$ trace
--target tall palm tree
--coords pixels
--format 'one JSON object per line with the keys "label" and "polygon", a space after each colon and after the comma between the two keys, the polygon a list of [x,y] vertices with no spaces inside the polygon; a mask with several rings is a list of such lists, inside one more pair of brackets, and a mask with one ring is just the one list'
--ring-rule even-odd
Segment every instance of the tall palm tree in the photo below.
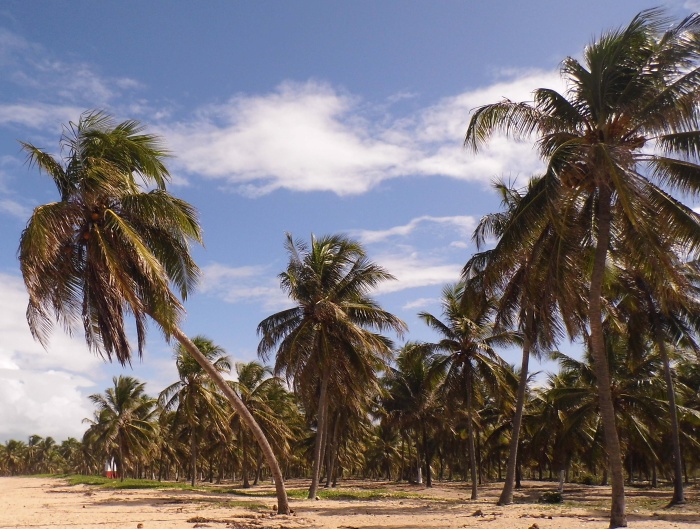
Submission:
{"label": "tall palm tree", "polygon": [[482,299],[482,293],[465,287],[464,283],[445,285],[442,294],[442,309],[444,321],[427,312],[422,312],[418,315],[428,326],[440,336],[440,341],[428,345],[434,350],[444,354],[442,359],[446,367],[445,383],[446,393],[463,400],[466,406],[467,419],[468,447],[471,471],[471,499],[475,501],[478,497],[478,487],[474,425],[474,402],[477,384],[483,384],[498,392],[507,388],[506,380],[509,372],[505,363],[495,350],[496,347],[510,346],[520,341],[520,337],[514,332],[495,329],[492,320],[494,305],[488,300]]}
{"label": "tall palm tree", "polygon": [[[545,212],[552,220],[585,210],[588,214],[581,245],[591,245],[593,255],[588,282],[588,319],[606,446],[610,459],[612,483],[611,527],[626,526],[624,479],[619,439],[616,431],[610,375],[605,358],[602,293],[608,251],[613,238],[626,237],[634,239],[635,261],[642,264],[645,259],[664,264],[670,240],[683,246],[684,251],[697,252],[700,247],[700,217],[669,194],[668,190],[699,194],[700,168],[696,160],[700,149],[700,123],[696,93],[700,85],[698,58],[700,50],[700,15],[692,15],[669,29],[670,21],[657,9],[640,12],[626,27],[606,33],[585,49],[583,62],[567,57],[560,70],[570,87],[565,95],[550,89],[535,89],[533,103],[519,103],[508,100],[478,108],[471,118],[465,140],[467,145],[477,150],[496,130],[517,137],[538,133],[538,147],[547,164],[545,175],[548,207]],[[654,153],[644,147],[654,145]]]}
{"label": "tall palm tree", "polygon": [[[21,237],[19,251],[20,266],[29,295],[27,318],[33,336],[45,346],[55,320],[69,329],[81,321],[88,345],[108,359],[114,356],[123,364],[131,360],[131,348],[126,337],[125,314],[134,315],[139,356],[145,343],[146,321],[149,316],[168,337],[175,337],[200,364],[235,408],[247,421],[266,457],[276,481],[278,512],[288,514],[289,508],[282,474],[272,449],[252,417],[223,378],[178,326],[185,309],[169,287],[174,286],[184,300],[197,281],[199,270],[189,254],[190,242],[201,242],[201,231],[192,205],[170,195],[165,188],[170,175],[162,160],[167,154],[157,136],[145,134],[136,120],[115,124],[110,116],[100,112],[88,112],[66,128],[61,140],[63,159],[58,159],[29,143],[21,143],[30,163],[49,175],[58,189],[60,200],[35,209]],[[144,186],[155,187],[147,192]]]}
{"label": "tall palm tree", "polygon": [[113,387],[107,389],[104,394],[94,394],[89,397],[97,408],[94,420],[87,420],[90,425],[86,436],[91,437],[103,447],[106,458],[116,455],[121,479],[123,482],[127,469],[127,461],[132,460],[147,450],[157,431],[156,412],[156,401],[145,394],[145,384],[132,377],[113,377]]}
{"label": "tall palm tree", "polygon": [[[187,351],[182,345],[178,344],[175,351],[177,369],[180,380],[165,388],[159,396],[159,400],[164,410],[169,411],[175,408],[176,419],[184,420],[189,427],[191,464],[191,485],[194,486],[197,472],[198,444],[203,428],[224,428],[226,423],[223,410],[223,405],[217,392],[216,387],[201,366]],[[191,340],[219,373],[228,373],[231,368],[230,360],[223,349],[211,340],[203,336],[196,336]]]}
{"label": "tall palm tree", "polygon": [[[465,266],[462,274],[469,282],[477,282],[487,295],[498,299],[495,320],[498,327],[517,328],[522,336],[522,358],[515,410],[512,420],[511,434],[505,481],[498,505],[512,504],[513,499],[520,428],[522,422],[529,372],[529,360],[531,355],[539,356],[543,350],[551,349],[563,332],[557,316],[564,316],[564,324],[571,334],[580,334],[585,316],[585,295],[576,258],[560,261],[550,258],[567,245],[567,240],[562,238],[551,219],[541,213],[547,195],[541,191],[545,180],[539,177],[532,179],[524,190],[520,190],[502,182],[495,182],[494,187],[501,194],[504,211],[488,215],[482,218],[473,236],[478,248],[482,248],[490,237],[498,237],[495,248],[474,255]],[[566,250],[568,255],[582,252],[583,248],[575,246]],[[558,310],[563,304],[565,311]]]}
{"label": "tall palm tree", "polygon": [[317,238],[313,235],[309,246],[287,234],[286,247],[289,257],[288,269],[280,275],[281,285],[296,305],[292,308],[282,311],[267,318],[258,325],[258,334],[262,337],[257,352],[264,360],[276,346],[275,373],[286,373],[288,379],[292,379],[297,392],[308,395],[317,395],[317,429],[309,498],[315,498],[317,492],[327,425],[328,391],[349,394],[352,389],[362,393],[363,387],[376,381],[376,369],[391,353],[391,341],[377,333],[389,330],[402,333],[406,326],[401,320],[383,310],[367,294],[383,281],[394,279],[387,271],[369,260],[360,244],[344,236],[334,235]]}

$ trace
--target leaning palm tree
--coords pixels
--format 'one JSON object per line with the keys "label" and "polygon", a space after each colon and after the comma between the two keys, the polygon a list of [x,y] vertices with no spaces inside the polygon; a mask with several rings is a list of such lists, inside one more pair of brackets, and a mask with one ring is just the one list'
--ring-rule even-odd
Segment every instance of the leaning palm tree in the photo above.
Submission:
{"label": "leaning palm tree", "polygon": [[132,460],[147,450],[157,431],[156,412],[156,401],[145,394],[145,384],[132,377],[113,377],[113,387],[107,389],[104,394],[92,394],[89,398],[97,407],[94,420],[85,420],[91,424],[86,435],[103,448],[106,457],[117,455],[120,478],[124,480],[127,469],[127,461]]}
{"label": "leaning palm tree", "polygon": [[495,348],[509,346],[519,342],[521,337],[512,331],[495,329],[492,319],[494,307],[491,301],[483,299],[479,292],[466,288],[464,283],[445,285],[442,294],[442,309],[444,321],[428,312],[421,312],[419,316],[440,338],[438,342],[427,345],[433,350],[441,353],[446,372],[444,385],[446,394],[464,401],[466,407],[469,457],[471,474],[471,500],[478,499],[478,488],[474,425],[474,400],[478,383],[491,388],[496,392],[508,389],[507,380],[510,372]]}
{"label": "leaning palm tree", "polygon": [[257,326],[261,339],[257,353],[264,359],[277,346],[275,372],[287,374],[288,379],[293,379],[295,390],[308,396],[317,394],[317,427],[309,498],[316,498],[327,426],[328,396],[333,393],[341,395],[349,390],[363,391],[363,386],[377,383],[376,370],[391,353],[391,341],[377,333],[389,330],[402,333],[406,326],[401,320],[383,310],[367,294],[383,281],[394,279],[386,270],[367,259],[365,252],[360,244],[344,236],[334,235],[317,238],[313,235],[310,247],[288,234],[286,243],[289,259],[287,270],[280,275],[282,287],[294,302],[295,306],[268,317]]}
{"label": "leaning palm tree", "polygon": [[123,364],[131,361],[131,347],[127,340],[125,314],[134,315],[138,355],[142,353],[145,341],[147,317],[155,321],[167,338],[174,337],[202,366],[238,412],[244,416],[262,449],[276,480],[279,513],[289,513],[289,508],[282,474],[272,449],[251,415],[223,378],[179,327],[185,309],[171,290],[171,284],[184,300],[196,283],[200,272],[189,253],[190,242],[201,242],[201,231],[192,205],[170,195],[166,190],[169,173],[162,161],[167,154],[158,137],[143,133],[140,123],[131,121],[115,124],[110,116],[100,112],[89,112],[66,128],[61,140],[63,159],[58,159],[29,143],[21,143],[29,162],[51,177],[60,195],[59,201],[36,207],[21,237],[19,251],[20,266],[29,295],[27,318],[33,336],[45,346],[54,323],[58,322],[69,330],[82,323],[88,346],[110,360],[114,357]]}
{"label": "leaning palm tree", "polygon": [[[699,194],[700,113],[698,107],[697,92],[700,87],[700,14],[692,15],[669,29],[670,21],[657,9],[640,12],[627,27],[608,32],[586,49],[583,62],[568,57],[560,69],[570,88],[565,95],[550,89],[536,89],[533,103],[519,103],[508,100],[478,108],[471,118],[465,140],[466,145],[478,150],[496,130],[518,138],[537,133],[540,153],[548,164],[545,172],[547,208],[542,212],[554,221],[587,211],[584,235],[578,240],[593,249],[588,283],[588,320],[591,346],[598,385],[600,408],[612,477],[611,527],[626,526],[624,479],[619,439],[616,430],[609,369],[606,364],[602,293],[608,253],[612,239],[626,237],[634,241],[634,261],[664,268],[670,241],[693,253],[700,251],[700,216],[673,198],[669,190]],[[572,223],[563,222],[557,228],[563,230]]]}
{"label": "leaning palm tree", "polygon": [[[180,380],[165,388],[159,396],[160,403],[165,411],[175,410],[175,420],[184,421],[188,426],[190,438],[191,473],[191,485],[195,486],[199,442],[204,427],[221,429],[225,427],[226,422],[220,395],[216,391],[216,387],[198,362],[192,357],[182,345],[178,344],[176,348],[176,364]],[[200,351],[219,373],[228,373],[231,368],[230,360],[223,349],[204,336],[196,336],[192,340]]]}

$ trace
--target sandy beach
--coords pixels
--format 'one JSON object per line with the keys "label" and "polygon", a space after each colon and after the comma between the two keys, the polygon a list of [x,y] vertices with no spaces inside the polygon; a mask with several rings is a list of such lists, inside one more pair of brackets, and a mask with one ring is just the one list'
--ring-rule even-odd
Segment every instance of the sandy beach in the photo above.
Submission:
{"label": "sandy beach", "polygon": [[[64,527],[74,529],[105,528],[155,529],[216,527],[231,529],[263,528],[396,529],[470,528],[507,529],[540,529],[607,528],[608,491],[605,487],[568,486],[563,505],[545,505],[535,502],[543,491],[552,489],[553,484],[527,482],[525,488],[516,494],[516,505],[498,508],[494,503],[499,491],[498,484],[483,487],[480,501],[469,501],[465,484],[439,484],[431,489],[415,486],[378,482],[346,482],[342,490],[363,490],[378,489],[411,497],[364,500],[340,499],[311,501],[291,499],[294,514],[287,516],[273,515],[274,497],[250,497],[210,492],[196,492],[173,489],[147,490],[115,490],[83,485],[70,486],[60,478],[0,478],[0,528],[33,528]],[[687,505],[665,510],[670,491],[630,489],[628,495],[629,527],[648,528],[700,528],[700,510],[698,488],[689,487]],[[264,485],[253,491],[272,491],[271,487]],[[303,483],[291,482],[289,488],[302,487]]]}

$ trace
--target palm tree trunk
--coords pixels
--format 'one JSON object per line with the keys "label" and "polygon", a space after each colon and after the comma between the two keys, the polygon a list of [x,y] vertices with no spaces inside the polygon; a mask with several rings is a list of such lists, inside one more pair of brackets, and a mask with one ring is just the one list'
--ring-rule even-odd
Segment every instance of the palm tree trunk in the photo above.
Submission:
{"label": "palm tree trunk", "polygon": [[432,488],[432,477],[431,468],[432,456],[430,448],[426,429],[423,423],[422,433],[423,449],[425,461],[426,469],[426,488]]}
{"label": "palm tree trunk", "polygon": [[312,470],[312,481],[308,495],[308,499],[315,499],[317,495],[322,461],[322,450],[325,440],[326,421],[327,409],[327,393],[330,374],[327,370],[323,372],[321,384],[319,399],[317,427],[317,432],[314,453],[314,458]]}
{"label": "palm tree trunk", "polygon": [[325,486],[328,489],[331,485],[331,481],[333,477],[335,462],[337,458],[337,441],[340,424],[340,412],[336,416],[334,423],[332,436],[330,440],[330,449],[327,449],[327,461],[326,466],[328,475]]}
{"label": "palm tree trunk", "polygon": [[[669,403],[669,407],[671,422],[671,428],[674,462],[674,492],[670,505],[677,505],[685,503],[683,484],[683,473],[678,420],[674,386],[673,381],[670,364],[664,340],[658,334],[658,326],[655,324],[657,335],[657,343],[664,367],[664,377],[666,382],[667,396]],[[657,315],[653,315],[654,319],[657,319]]]}
{"label": "palm tree trunk", "polygon": [[599,188],[597,219],[597,238],[590,284],[589,301],[590,344],[594,361],[593,364],[598,384],[599,407],[604,431],[605,446],[609,460],[612,490],[610,524],[609,528],[626,527],[624,479],[621,450],[616,424],[614,405],[612,397],[611,383],[602,324],[602,287],[610,238],[612,213],[611,208],[611,188],[604,182]]}
{"label": "palm tree trunk", "polygon": [[248,451],[247,443],[243,432],[243,428],[239,428],[239,436],[241,441],[242,453],[242,460],[241,469],[243,481],[243,488],[250,488],[249,478]]}
{"label": "palm tree trunk", "polygon": [[193,487],[195,486],[197,466],[197,445],[195,427],[191,425],[192,430],[191,435],[191,486]]}
{"label": "palm tree trunk", "polygon": [[505,483],[497,504],[500,505],[510,505],[513,501],[514,483],[515,479],[519,440],[519,436],[523,413],[528,378],[529,360],[531,344],[530,336],[532,331],[533,315],[530,309],[526,318],[526,330],[524,338],[522,357],[521,370],[517,395],[515,413],[513,418],[512,429],[506,472]]}
{"label": "palm tree trunk", "polygon": [[273,451],[262,430],[239,397],[226,382],[221,375],[178,326],[174,326],[169,330],[172,334],[195,359],[213,380],[249,429],[253,434],[265,456],[266,461],[272,473],[275,483],[278,509],[278,514],[289,514],[290,510],[282,473]]}
{"label": "palm tree trunk", "polygon": [[472,483],[471,490],[471,500],[475,500],[478,499],[477,475],[477,469],[476,454],[474,438],[473,416],[472,389],[472,384],[471,371],[467,375],[466,402],[467,412],[468,448],[470,464],[471,479]]}

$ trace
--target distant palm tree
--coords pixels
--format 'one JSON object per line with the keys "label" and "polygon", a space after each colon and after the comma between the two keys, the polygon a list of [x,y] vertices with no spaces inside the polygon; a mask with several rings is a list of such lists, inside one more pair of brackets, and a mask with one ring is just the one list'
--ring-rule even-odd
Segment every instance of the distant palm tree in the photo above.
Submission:
{"label": "distant palm tree", "polygon": [[95,419],[86,421],[91,425],[85,435],[103,446],[106,459],[116,454],[120,477],[123,482],[127,469],[127,461],[136,458],[147,450],[157,433],[156,410],[156,400],[145,395],[145,384],[132,377],[119,376],[113,378],[113,387],[107,389],[104,394],[92,394],[89,398],[97,407]]}
{"label": "distant palm tree", "polygon": [[275,373],[285,373],[300,394],[317,396],[317,427],[309,498],[314,498],[317,492],[328,420],[328,395],[335,391],[338,395],[351,393],[353,389],[362,393],[363,387],[376,381],[376,369],[391,353],[391,341],[375,332],[390,330],[401,334],[406,326],[400,319],[383,310],[369,297],[369,293],[380,283],[394,278],[386,270],[367,259],[365,252],[359,243],[340,235],[312,237],[310,246],[300,241],[295,242],[288,233],[285,247],[289,255],[287,270],[280,275],[281,285],[296,305],[292,308],[282,311],[267,318],[258,325],[258,334],[262,337],[257,351],[264,360],[276,346]]}
{"label": "distant palm tree", "polygon": [[413,432],[416,445],[419,473],[421,466],[421,456],[425,465],[427,482],[431,485],[432,436],[443,427],[446,420],[444,396],[440,391],[445,378],[445,362],[425,344],[414,342],[408,342],[398,352],[395,362],[395,366],[388,369],[383,380],[384,392],[380,402],[387,416],[387,425],[398,428],[404,436]]}
{"label": "distant palm tree", "polygon": [[427,312],[420,312],[419,317],[440,337],[439,341],[427,345],[434,351],[442,354],[441,360],[445,366],[445,392],[450,400],[456,398],[465,402],[467,418],[468,446],[472,480],[471,499],[475,500],[478,496],[478,485],[474,426],[474,400],[477,385],[482,385],[492,388],[496,394],[508,390],[507,379],[510,373],[505,363],[496,351],[496,347],[506,347],[520,342],[519,334],[506,330],[496,330],[492,321],[494,306],[491,301],[482,298],[482,293],[465,288],[465,283],[446,285],[442,293],[442,310],[444,321]]}
{"label": "distant palm tree", "polygon": [[[176,348],[176,364],[180,380],[165,388],[159,396],[159,402],[165,411],[175,410],[175,420],[184,420],[189,427],[191,466],[191,486],[195,485],[197,470],[198,442],[204,428],[215,428],[220,429],[225,427],[224,406],[213,382],[201,366],[187,351],[182,345],[178,344]],[[223,349],[204,336],[196,336],[191,340],[218,372],[225,373],[229,372],[231,368],[230,361]]]}
{"label": "distant palm tree", "polygon": [[[230,383],[270,440],[277,445],[281,453],[288,452],[289,446],[288,440],[293,436],[289,427],[284,421],[284,417],[279,415],[279,404],[286,399],[286,391],[282,385],[282,380],[277,377],[272,376],[272,369],[257,362],[236,363],[237,381]],[[243,484],[244,488],[249,487],[249,471],[251,467],[251,455],[249,451],[249,435],[245,424],[235,412],[231,422],[238,434],[238,442],[242,450],[242,464]],[[258,477],[256,471],[256,482]]]}
{"label": "distant palm tree", "polygon": [[[550,89],[535,89],[533,104],[506,101],[481,107],[473,113],[464,142],[476,150],[497,130],[518,138],[537,133],[540,153],[547,163],[544,189],[547,206],[542,212],[555,222],[564,237],[591,248],[592,257],[588,282],[588,319],[606,448],[610,458],[612,493],[610,528],[626,526],[624,482],[620,443],[617,433],[603,330],[603,285],[610,245],[617,238],[630,238],[635,263],[658,267],[659,279],[664,275],[669,242],[682,246],[684,251],[697,253],[700,249],[700,216],[670,196],[667,190],[699,194],[700,168],[697,162],[700,143],[697,92],[700,87],[700,14],[692,15],[669,29],[670,22],[657,8],[639,13],[626,27],[608,32],[585,49],[583,62],[568,57],[560,68],[569,88],[565,95]],[[571,215],[577,215],[583,223],[571,223]],[[564,261],[567,255],[552,255],[553,260]]]}
{"label": "distant palm tree", "polygon": [[26,446],[24,442],[12,439],[9,439],[4,445],[0,445],[0,464],[5,469],[3,470],[11,476],[20,474],[25,470]]}
{"label": "distant palm tree", "polygon": [[[29,295],[27,318],[33,336],[45,345],[55,319],[68,329],[81,322],[88,345],[109,359],[114,356],[123,364],[131,360],[131,347],[126,337],[125,314],[134,315],[139,355],[144,347],[147,317],[152,318],[167,337],[174,337],[203,367],[232,405],[245,419],[260,445],[275,478],[279,513],[289,514],[289,507],[282,474],[271,447],[251,415],[220,374],[178,326],[185,309],[169,287],[174,286],[184,300],[197,281],[200,271],[190,256],[189,247],[192,242],[201,242],[201,230],[192,205],[168,194],[165,187],[170,175],[162,162],[167,153],[156,136],[143,134],[141,125],[131,120],[116,125],[109,115],[91,111],[66,128],[61,141],[63,161],[30,144],[22,143],[29,160],[52,178],[60,194],[60,200],[36,208],[21,236],[19,254],[21,269]],[[156,187],[147,192],[142,186]]]}

